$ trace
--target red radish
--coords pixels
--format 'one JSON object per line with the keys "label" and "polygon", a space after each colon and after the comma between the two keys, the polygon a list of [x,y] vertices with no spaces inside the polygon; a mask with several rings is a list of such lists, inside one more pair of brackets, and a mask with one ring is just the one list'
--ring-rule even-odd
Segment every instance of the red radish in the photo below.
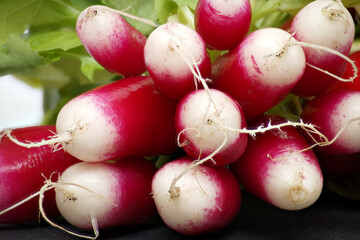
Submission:
{"label": "red radish", "polygon": [[151,33],[146,42],[144,52],[145,62],[148,72],[162,92],[169,97],[177,100],[181,99],[184,95],[191,91],[196,89],[197,83],[193,75],[200,75],[204,78],[211,75],[211,61],[206,51],[206,47],[204,42],[200,35],[194,30],[186,26],[179,23],[167,23],[157,28]]}
{"label": "red radish", "polygon": [[[318,0],[310,3],[302,9],[295,17],[292,23],[291,30],[296,40],[319,45],[335,50],[346,56],[349,54],[354,38],[355,29],[353,20],[351,15],[339,0]],[[315,96],[324,92],[334,85],[337,80],[331,76],[308,65],[302,78],[293,90],[294,94],[305,97]],[[332,53],[323,51],[318,49],[305,47],[304,49],[306,56],[307,63],[336,75],[341,76],[346,66],[344,59]]]}
{"label": "red radish", "polygon": [[333,91],[317,96],[306,104],[301,115],[304,121],[316,125],[323,134],[327,137],[330,142],[335,140],[331,145],[319,147],[318,150],[326,153],[335,154],[348,154],[360,152],[360,128],[359,124],[360,118],[360,91],[342,90],[336,90],[338,91]]}
{"label": "red radish", "polygon": [[82,43],[92,57],[101,65],[110,72],[120,75],[128,76],[139,75],[146,71],[144,60],[144,49],[146,38],[143,34],[126,22],[119,12],[113,9],[104,6],[97,5],[86,8],[78,17],[76,27],[77,33]]}
{"label": "red radish", "polygon": [[[238,179],[241,185],[249,192],[263,200],[279,208],[287,210],[296,210],[303,209],[313,204],[319,197],[321,193],[323,185],[323,177],[316,157],[312,150],[302,151],[309,146],[307,142],[298,130],[292,127],[285,128],[268,131],[262,134],[258,134],[255,139],[249,139],[248,145],[242,157],[235,162],[231,167]],[[282,120],[273,120],[274,122]]]}
{"label": "red radish", "polygon": [[169,99],[158,91],[152,79],[146,76],[127,78],[96,88],[73,99],[62,108],[57,118],[56,127],[58,133],[70,133],[72,139],[65,142],[64,147],[66,151],[84,161],[93,161],[91,162],[103,161],[132,156],[149,156],[165,154],[170,154],[176,149],[175,120],[175,116],[176,102]]}
{"label": "red radish", "polygon": [[56,203],[62,215],[68,222],[77,227],[87,229],[93,229],[92,219],[96,219],[99,228],[104,228],[114,226],[133,226],[143,223],[156,213],[156,209],[151,194],[151,182],[157,168],[149,161],[143,158],[129,158],[117,162],[93,163],[81,162],[70,167],[63,172],[55,186],[56,196]]}
{"label": "red radish", "polygon": [[274,106],[287,96],[300,79],[304,71],[306,65],[304,52],[301,47],[286,44],[294,42],[291,35],[283,30],[274,28],[264,28],[256,31],[249,35],[234,49],[227,54],[223,55],[216,60],[213,67],[213,73],[214,87],[219,89],[228,94],[238,101],[242,108],[247,119],[251,119],[265,112]]}
{"label": "red radish", "polygon": [[225,126],[235,129],[242,129],[246,128],[246,120],[240,106],[231,97],[220,91],[212,88],[208,91],[201,89],[190,93],[183,98],[179,103],[177,108],[175,121],[177,134],[180,134],[179,139],[186,153],[195,159],[211,157],[212,161],[207,161],[212,163],[216,166],[224,166],[238,159],[244,151],[247,143],[247,134],[237,133],[224,128]]}
{"label": "red radish", "polygon": [[[201,165],[191,168],[193,162],[187,156],[168,163],[161,168],[155,175],[152,182],[152,191],[156,206],[159,213],[165,224],[174,230],[182,234],[189,235],[198,235],[216,231],[225,226],[235,217],[239,210],[241,202],[241,193],[239,184],[233,174],[226,167],[214,168],[210,166]],[[171,186],[174,178],[191,167],[178,181],[176,185],[172,189]]]}
{"label": "red radish", "polygon": [[318,159],[322,172],[324,176],[329,178],[340,177],[352,176],[360,172],[360,153],[348,154],[337,155],[333,154],[327,154],[320,151],[316,151],[316,155]]}
{"label": "red radish", "polygon": [[221,50],[226,50],[231,49],[238,45],[248,32],[250,27],[251,19],[251,6],[249,0],[199,0],[196,7],[194,15],[195,19],[195,27],[196,29],[210,48]]}
{"label": "red radish", "polygon": [[[344,82],[338,81],[331,89],[331,90],[342,89],[346,89],[360,91],[360,77],[358,76],[352,81],[354,82]],[[355,65],[359,70],[360,66],[360,51],[357,51],[349,56],[349,58],[355,62]],[[342,77],[345,79],[348,79],[352,77],[354,73],[353,72],[353,68],[349,62],[346,67],[345,71]]]}
{"label": "red radish", "polygon": [[126,78],[93,89],[73,99],[64,106],[60,111],[57,117],[56,128],[58,134],[50,139],[35,143],[34,142],[26,143],[12,139],[18,144],[29,148],[40,146],[47,144],[61,143],[63,148],[69,153],[83,161],[92,162],[97,162],[133,156],[149,156],[170,154],[176,150],[175,115],[176,103],[159,92],[152,79],[147,76],[140,76]]}
{"label": "red radish", "polygon": [[[58,151],[54,152],[50,146],[43,146],[39,148],[35,148],[29,149],[19,146],[5,136],[0,139],[0,174],[1,178],[0,185],[0,211],[12,206],[18,202],[26,198],[41,188],[46,178],[51,178],[56,180],[58,175],[68,167],[78,162],[75,158],[63,151]],[[30,221],[37,221],[39,216],[39,207],[36,199],[32,199],[24,204],[5,213],[0,216],[0,223],[12,223]],[[53,135],[52,131],[55,131],[55,126],[35,126],[33,127],[20,128],[12,130],[12,136],[20,140],[38,141],[49,136]],[[59,215],[56,205],[54,191],[46,193],[49,194],[45,203],[45,209],[50,216],[55,216]]]}

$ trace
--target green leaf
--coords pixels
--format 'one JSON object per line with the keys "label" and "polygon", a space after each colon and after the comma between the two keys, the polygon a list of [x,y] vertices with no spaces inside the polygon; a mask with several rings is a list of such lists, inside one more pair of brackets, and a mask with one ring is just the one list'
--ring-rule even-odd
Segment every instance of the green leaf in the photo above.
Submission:
{"label": "green leaf", "polygon": [[84,75],[91,81],[94,81],[94,74],[96,70],[104,70],[104,68],[96,62],[93,58],[84,56],[79,58],[81,62],[81,70]]}
{"label": "green leaf", "polygon": [[184,5],[185,6],[179,6],[178,11],[178,18],[181,23],[190,27],[193,29],[195,29],[195,26],[194,15],[190,8],[189,7]]}
{"label": "green leaf", "polygon": [[25,30],[32,26],[49,25],[66,21],[75,20],[80,12],[63,1],[57,0],[2,0],[0,6],[0,46],[5,45],[6,40],[11,34],[18,35],[23,34]]}
{"label": "green leaf", "polygon": [[[155,11],[154,4],[154,0],[102,0],[102,3],[105,5],[118,10],[124,11],[129,14],[155,22],[157,21]],[[128,18],[129,17],[124,17],[131,25],[144,34],[149,35],[154,29],[154,27],[139,21]]]}
{"label": "green leaf", "polygon": [[198,1],[196,0],[174,0],[175,3],[179,6],[187,6],[193,10],[195,10],[196,6]]}
{"label": "green leaf", "polygon": [[62,70],[55,67],[51,64],[45,64],[47,65],[40,66],[36,68],[21,72],[22,73],[16,74],[15,75],[16,77],[21,80],[32,86],[50,87],[53,88],[59,89],[63,87],[67,84],[68,84],[71,78],[71,77],[65,74]]}
{"label": "green leaf", "polygon": [[60,49],[64,51],[77,47],[82,45],[75,31],[74,30],[64,29],[66,30],[53,31],[35,34],[32,34],[27,40],[30,44],[33,50],[40,51],[47,51],[56,49]]}
{"label": "green leaf", "polygon": [[75,8],[80,11],[81,11],[90,6],[95,5],[99,5],[101,4],[101,0],[65,0]]}
{"label": "green leaf", "polygon": [[4,47],[0,49],[0,75],[10,74],[20,72],[29,69],[51,62],[51,59],[45,58],[41,56],[35,51],[31,47],[29,43],[17,36],[11,35],[8,39],[7,43]]}
{"label": "green leaf", "polygon": [[155,7],[156,15],[160,24],[162,24],[166,23],[169,17],[170,16],[176,14],[177,14],[178,6],[174,1],[168,0],[155,0]]}
{"label": "green leaf", "polygon": [[78,47],[70,50],[64,53],[64,58],[58,63],[53,63],[65,71],[66,71],[68,76],[79,78],[83,84],[89,84],[89,79],[91,83],[92,82],[99,82],[108,81],[116,76],[106,70],[91,57],[83,47]]}
{"label": "green leaf", "polygon": [[266,112],[268,114],[275,114],[283,117],[288,120],[293,121],[299,121],[300,116],[304,104],[303,99],[295,95],[291,94],[290,94],[279,103],[271,109]]}

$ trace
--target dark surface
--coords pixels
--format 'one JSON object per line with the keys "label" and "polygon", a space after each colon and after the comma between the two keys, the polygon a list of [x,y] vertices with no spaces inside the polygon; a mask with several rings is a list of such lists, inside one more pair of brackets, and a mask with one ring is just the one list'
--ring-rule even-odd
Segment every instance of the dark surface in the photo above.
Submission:
{"label": "dark surface", "polygon": [[[237,239],[241,240],[254,239],[344,239],[360,239],[360,202],[344,198],[328,192],[324,192],[318,201],[312,206],[306,209],[298,211],[287,211],[276,208],[262,201],[255,198],[244,192],[242,206],[239,213],[232,223],[220,231],[208,235],[192,237],[198,239]],[[156,216],[145,225],[138,228],[116,228],[100,230],[100,235],[98,239],[120,239],[124,240],[147,239],[169,239],[173,240],[191,238],[179,234],[171,230],[162,223],[160,218]],[[29,240],[62,239],[66,240],[75,239],[80,239],[44,223],[42,224],[0,225],[0,239],[24,239]],[[67,225],[62,219],[57,219],[60,223]]]}

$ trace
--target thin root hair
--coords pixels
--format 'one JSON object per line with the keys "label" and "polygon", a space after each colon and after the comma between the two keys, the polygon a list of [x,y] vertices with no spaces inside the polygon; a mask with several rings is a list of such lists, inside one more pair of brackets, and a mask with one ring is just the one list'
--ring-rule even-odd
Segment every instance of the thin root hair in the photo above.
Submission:
{"label": "thin root hair", "polygon": [[71,141],[73,138],[73,133],[72,131],[68,131],[63,133],[54,135],[55,136],[50,136],[49,139],[44,139],[39,142],[35,142],[27,141],[27,140],[24,142],[20,141],[11,135],[12,130],[11,129],[7,129],[3,134],[5,134],[11,141],[20,146],[28,148],[45,146],[47,145],[54,146],[58,146],[59,143],[65,143]]}
{"label": "thin root hair", "polygon": [[345,79],[334,74],[330,72],[313,65],[309,63],[305,63],[309,66],[332,77],[340,81],[345,82],[353,82],[353,81],[358,75],[358,69],[355,64],[355,62],[345,55],[337,51],[330,48],[315,44],[306,42],[293,41],[291,42],[289,41],[284,44],[288,44],[298,46],[311,48],[315,49],[319,51],[324,51],[342,58],[346,61],[351,64],[353,71],[353,76],[347,79]]}
{"label": "thin root hair", "polygon": [[145,24],[155,28],[159,27],[159,25],[155,22],[148,19],[143,18],[130,14],[125,11],[128,11],[131,7],[132,6],[128,6],[126,9],[122,10],[113,10],[116,12],[120,14],[121,15]]}
{"label": "thin root hair", "polygon": [[[198,178],[197,173],[198,171],[195,170],[195,174],[194,175],[198,185],[199,185],[199,186],[201,190],[204,194],[206,198],[210,201],[211,201],[210,197],[209,196],[205,190],[202,186]],[[214,204],[219,211],[222,212],[223,210],[216,204],[216,200],[214,203]]]}
{"label": "thin root hair", "polygon": [[206,157],[202,159],[193,161],[190,165],[185,168],[182,172],[173,179],[169,189],[171,199],[176,197],[179,196],[179,189],[176,185],[177,181],[182,178],[185,174],[193,168],[204,163],[209,160],[213,160],[214,155],[221,151],[222,148],[226,145],[227,141],[227,135],[225,131],[221,131],[224,133],[224,139],[221,145],[213,152]]}
{"label": "thin root hair", "polygon": [[[312,131],[308,129],[304,129],[306,132],[312,139],[315,143],[306,148],[303,149],[295,152],[290,153],[286,156],[281,158],[272,158],[270,154],[267,154],[267,157],[274,161],[284,159],[292,155],[307,151],[312,149],[317,146],[322,147],[328,146],[332,144],[336,141],[349,125],[353,123],[353,122],[360,121],[360,117],[356,117],[351,119],[337,132],[337,133],[330,141],[323,135],[318,135],[325,141],[317,141],[310,132],[312,132]],[[318,134],[318,132],[314,132],[317,134]]]}

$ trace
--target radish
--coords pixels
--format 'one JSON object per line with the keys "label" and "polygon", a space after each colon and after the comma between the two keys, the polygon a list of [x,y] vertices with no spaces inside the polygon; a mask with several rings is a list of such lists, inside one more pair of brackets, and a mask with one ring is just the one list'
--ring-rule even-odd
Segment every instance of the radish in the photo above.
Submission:
{"label": "radish", "polygon": [[[354,39],[355,29],[352,17],[348,10],[345,8],[340,0],[318,0],[310,3],[299,11],[292,22],[291,31],[294,35],[295,39],[301,42],[305,42],[320,45],[337,51],[345,56],[349,55],[350,50]],[[306,60],[308,64],[304,74],[300,81],[295,87],[292,92],[297,95],[304,97],[309,97],[318,95],[324,92],[334,85],[337,80],[331,76],[313,67],[314,66],[339,76],[341,76],[346,66],[346,62],[338,56],[329,52],[325,52],[316,48],[311,48],[305,47]]]}
{"label": "radish", "polygon": [[251,19],[251,6],[249,0],[217,0],[213,1],[207,0],[199,0],[196,7],[194,15],[195,19],[195,26],[196,30],[203,38],[209,48],[220,50],[226,50],[231,49],[238,45],[248,32],[250,27]]}
{"label": "radish", "polygon": [[77,19],[76,28],[77,33],[82,43],[92,57],[101,65],[110,72],[120,75],[128,76],[139,75],[146,71],[144,60],[144,49],[146,38],[143,34],[133,27],[127,22],[125,20],[118,11],[104,6],[96,5],[87,8],[81,12]]}
{"label": "radish", "polygon": [[[308,147],[308,143],[297,129],[291,127],[287,127],[280,130],[271,130],[259,135],[255,138],[249,139],[248,145],[242,157],[230,166],[244,188],[252,194],[261,199],[279,208],[287,210],[299,210],[310,206],[318,199],[321,193],[323,185],[323,177],[316,156],[312,150],[302,151]],[[270,119],[274,122],[278,122],[282,120],[274,118]]]}
{"label": "radish", "polygon": [[144,76],[124,79],[92,90],[74,99],[62,108],[58,116],[56,124],[58,133],[70,132],[74,126],[75,128],[72,139],[64,144],[65,150],[84,161],[102,161],[131,156],[149,156],[172,153],[176,148],[174,123],[176,103],[163,95],[158,91],[152,79]]}
{"label": "radish", "polygon": [[157,168],[149,161],[141,157],[139,158],[129,158],[114,162],[95,163],[83,162],[74,165],[65,170],[61,175],[57,183],[53,183],[55,187],[56,195],[56,202],[60,212],[65,219],[74,226],[85,229],[92,229],[94,220],[96,220],[98,228],[105,228],[115,226],[134,226],[146,222],[149,218],[155,214],[156,210],[151,194],[151,182]]}
{"label": "radish", "polygon": [[209,89],[209,91],[203,89],[192,92],[186,95],[179,103],[177,107],[175,122],[176,130],[179,137],[180,144],[188,155],[195,159],[199,158],[210,159],[214,166],[224,166],[238,159],[244,151],[247,143],[247,134],[232,131],[224,128],[224,126],[236,129],[241,129],[246,128],[246,120],[240,106],[231,97],[220,91],[215,89]]}
{"label": "radish", "polygon": [[[0,211],[14,205],[40,189],[46,178],[52,177],[55,181],[58,174],[62,173],[66,168],[80,161],[63,151],[58,151],[54,152],[50,146],[43,146],[39,148],[26,149],[16,144],[6,136],[4,131],[0,140],[0,174],[1,178],[0,185]],[[31,221],[38,221],[39,209],[37,201],[34,199],[24,204],[5,213],[0,215],[0,223],[13,223]],[[55,126],[36,126],[14,129],[12,131],[12,136],[20,140],[38,141],[46,137],[53,135],[52,131],[55,131]],[[45,203],[45,209],[51,217],[60,215],[56,206],[54,192],[48,192],[47,200]]]}
{"label": "radish", "polygon": [[306,104],[301,115],[304,122],[311,123],[319,127],[319,130],[328,138],[328,142],[324,145],[317,138],[316,144],[323,145],[317,149],[320,151],[331,154],[348,154],[360,152],[360,129],[359,125],[360,117],[360,92],[352,90],[338,90],[326,93],[316,97]]}
{"label": "radish", "polygon": [[244,39],[239,46],[228,53],[219,57],[215,62],[213,66],[213,75],[214,87],[223,91],[238,101],[242,108],[247,119],[251,119],[265,112],[274,106],[287,96],[300,79],[304,71],[306,64],[304,52],[301,47],[285,44],[295,42],[291,35],[283,30],[274,28],[264,28],[253,32]]}
{"label": "radish", "polygon": [[93,162],[97,162],[132,156],[149,156],[166,154],[170,154],[176,150],[175,116],[176,102],[171,100],[159,92],[151,78],[147,76],[140,76],[136,77],[125,78],[115,82],[95,88],[73,99],[62,108],[57,117],[56,126],[58,136],[54,138],[37,143],[16,143],[29,147],[33,147],[56,142],[61,143],[63,148],[69,153],[83,161]]}
{"label": "radish", "polygon": [[197,82],[193,75],[200,75],[205,78],[211,74],[211,61],[206,51],[206,47],[204,42],[200,35],[194,30],[186,26],[179,23],[168,23],[160,26],[151,33],[146,42],[144,50],[145,63],[148,71],[155,83],[165,95],[174,99],[179,100],[189,92],[197,88]]}
{"label": "radish", "polygon": [[[241,203],[241,193],[239,184],[234,176],[229,170],[224,167],[214,168],[210,166],[200,165],[192,168],[192,160],[188,157],[182,157],[163,166],[155,175],[152,181],[152,192],[158,212],[165,224],[175,231],[187,235],[198,235],[216,231],[225,226],[235,217],[239,210]],[[186,172],[177,182],[176,186],[172,186],[174,179],[185,170]]]}

